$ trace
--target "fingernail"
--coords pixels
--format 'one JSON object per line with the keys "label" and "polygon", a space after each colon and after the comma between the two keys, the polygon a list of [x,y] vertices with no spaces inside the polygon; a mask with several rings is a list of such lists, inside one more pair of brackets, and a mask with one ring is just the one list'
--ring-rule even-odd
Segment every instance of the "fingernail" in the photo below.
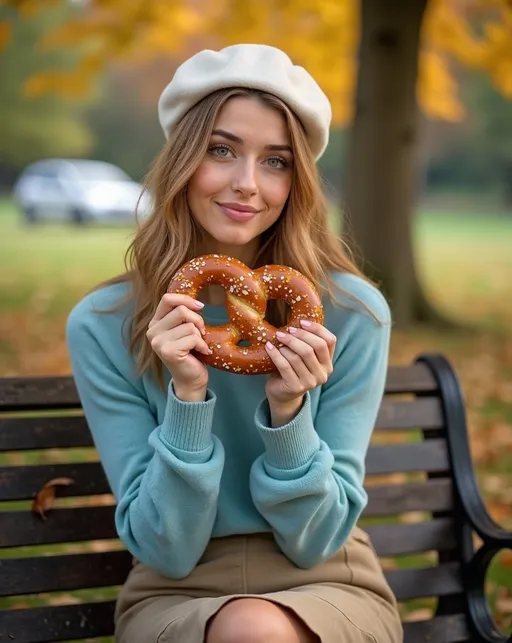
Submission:
{"label": "fingernail", "polygon": [[202,327],[201,332],[204,336],[206,333],[205,329],[203,328]]}
{"label": "fingernail", "polygon": [[268,350],[272,350],[274,349],[274,345],[269,341],[267,341],[265,345]]}
{"label": "fingernail", "polygon": [[285,333],[281,331],[277,331],[276,334],[277,337],[282,338],[286,337],[286,333]]}
{"label": "fingernail", "polygon": [[307,320],[300,320],[301,327],[302,326],[306,328],[311,326],[312,324],[313,323]]}
{"label": "fingernail", "polygon": [[197,300],[194,300],[194,305],[199,308],[203,308],[204,307],[204,303]]}
{"label": "fingernail", "polygon": [[297,332],[298,329],[297,329],[293,327],[289,327],[288,329],[289,333],[293,334]]}

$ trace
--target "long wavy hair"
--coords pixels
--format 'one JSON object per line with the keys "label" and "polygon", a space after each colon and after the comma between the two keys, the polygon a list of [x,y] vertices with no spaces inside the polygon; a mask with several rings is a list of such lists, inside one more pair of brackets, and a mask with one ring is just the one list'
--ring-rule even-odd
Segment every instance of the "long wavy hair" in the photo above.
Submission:
{"label": "long wavy hair", "polygon": [[[286,120],[291,140],[294,158],[291,190],[283,211],[277,221],[263,233],[252,269],[267,264],[279,264],[293,267],[309,278],[322,294],[326,293],[332,301],[336,301],[335,292],[337,286],[328,273],[335,272],[351,273],[366,279],[355,263],[345,241],[329,228],[328,207],[317,168],[300,121],[285,103],[273,95],[261,91],[242,88],[230,88],[214,92],[195,105],[182,119],[148,171],[143,188],[151,193],[152,213],[138,225],[135,235],[126,252],[125,261],[126,272],[100,284],[94,290],[113,284],[130,282],[127,297],[115,307],[103,312],[112,312],[129,302],[134,306],[130,317],[129,350],[135,356],[139,373],[151,370],[163,386],[163,366],[146,337],[148,325],[161,298],[166,292],[172,277],[182,264],[202,252],[203,229],[190,212],[187,196],[188,182],[204,159],[217,116],[227,101],[235,97],[255,97],[281,112]],[[276,326],[286,325],[286,306],[280,301],[269,301],[266,318]],[[357,301],[348,293],[343,293],[350,299]],[[374,317],[372,311],[362,305]]]}

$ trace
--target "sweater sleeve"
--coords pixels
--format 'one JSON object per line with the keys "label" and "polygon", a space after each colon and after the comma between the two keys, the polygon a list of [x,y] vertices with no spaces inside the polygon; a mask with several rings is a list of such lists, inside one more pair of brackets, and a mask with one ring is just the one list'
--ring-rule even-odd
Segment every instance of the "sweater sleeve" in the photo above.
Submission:
{"label": "sweater sleeve", "polygon": [[374,291],[374,311],[383,323],[379,324],[367,312],[352,312],[344,317],[338,337],[332,375],[322,388],[316,414],[313,418],[310,394],[306,394],[301,410],[291,422],[281,427],[271,428],[268,404],[266,400],[257,408],[255,421],[265,446],[263,454],[253,463],[250,481],[252,496],[256,507],[272,528],[277,542],[284,554],[299,567],[309,568],[329,558],[341,548],[367,503],[367,495],[364,488],[365,458],[384,389],[388,360],[390,329],[389,307],[381,295]]}
{"label": "sweater sleeve", "polygon": [[171,383],[167,392],[167,403],[162,423],[158,424],[145,396],[134,381],[116,367],[109,355],[120,350],[121,343],[117,337],[113,348],[98,328],[99,323],[92,313],[80,315],[75,308],[68,319],[66,331],[71,363],[77,389],[99,456],[117,503],[115,518],[118,535],[135,558],[166,576],[178,578],[188,575],[197,563],[210,539],[217,510],[220,481],[224,464],[223,444],[211,433],[215,398],[209,391],[205,402],[194,403],[181,401],[174,395]]}

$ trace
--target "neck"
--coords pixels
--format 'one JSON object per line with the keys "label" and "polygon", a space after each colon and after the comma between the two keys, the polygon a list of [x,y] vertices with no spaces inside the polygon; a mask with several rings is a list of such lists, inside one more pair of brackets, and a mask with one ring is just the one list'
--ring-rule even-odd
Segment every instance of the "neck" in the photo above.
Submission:
{"label": "neck", "polygon": [[236,245],[229,246],[229,245],[220,244],[214,241],[203,244],[197,253],[198,255],[207,254],[218,254],[233,257],[241,261],[248,266],[251,267],[254,263],[259,247],[259,239],[255,239],[249,243],[242,246]]}

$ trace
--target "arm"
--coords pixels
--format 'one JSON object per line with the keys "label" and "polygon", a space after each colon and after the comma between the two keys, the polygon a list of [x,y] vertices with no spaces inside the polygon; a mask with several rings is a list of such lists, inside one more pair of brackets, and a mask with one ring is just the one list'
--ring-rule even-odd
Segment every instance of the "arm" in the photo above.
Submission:
{"label": "arm", "polygon": [[[140,384],[123,375],[108,356],[113,349],[99,329],[98,318],[104,321],[106,317],[80,314],[75,311],[68,320],[67,337],[74,377],[86,418],[117,504],[115,517],[118,533],[128,549],[138,560],[170,577],[184,577],[193,569],[209,541],[216,515],[220,481],[224,463],[224,450],[219,440],[211,434],[215,397],[209,392],[205,402],[183,402],[174,396],[171,383],[168,390],[165,414],[159,426],[144,394],[137,388]],[[121,351],[121,340],[116,337],[115,351]]]}
{"label": "arm", "polygon": [[380,294],[373,309],[383,322],[381,326],[366,313],[346,312],[340,326],[332,374],[322,389],[315,419],[313,415],[310,393],[306,394],[298,414],[284,426],[271,428],[268,402],[264,401],[257,410],[256,423],[265,445],[265,452],[254,462],[251,472],[251,491],[256,507],[273,528],[277,542],[284,553],[299,567],[310,567],[330,557],[340,549],[368,501],[364,486],[364,461],[384,389],[388,360],[390,328],[389,309]]}

